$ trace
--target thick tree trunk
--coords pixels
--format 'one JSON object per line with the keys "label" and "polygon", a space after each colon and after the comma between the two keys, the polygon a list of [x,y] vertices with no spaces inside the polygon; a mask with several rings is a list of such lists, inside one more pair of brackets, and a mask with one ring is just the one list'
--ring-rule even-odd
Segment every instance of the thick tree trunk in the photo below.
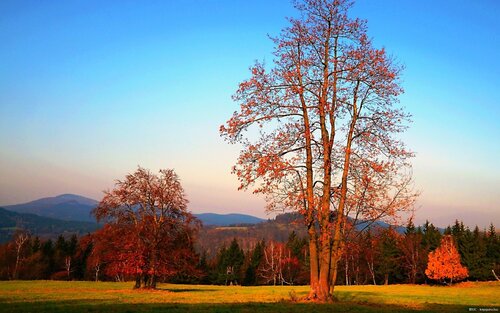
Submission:
{"label": "thick tree trunk", "polygon": [[319,287],[318,300],[325,302],[331,300],[330,287],[330,258],[331,260],[330,251],[330,247],[327,242],[326,247],[323,245],[321,253],[321,261],[319,277]]}
{"label": "thick tree trunk", "polygon": [[310,292],[307,299],[316,299],[318,294],[319,286],[319,270],[317,244],[315,232],[313,235],[314,229],[309,229],[309,235],[310,239],[309,242],[310,264]]}
{"label": "thick tree trunk", "polygon": [[[134,289],[138,289],[141,288],[141,279],[142,281],[141,275],[136,275],[135,283],[134,288]],[[97,278],[97,273],[96,276]]]}

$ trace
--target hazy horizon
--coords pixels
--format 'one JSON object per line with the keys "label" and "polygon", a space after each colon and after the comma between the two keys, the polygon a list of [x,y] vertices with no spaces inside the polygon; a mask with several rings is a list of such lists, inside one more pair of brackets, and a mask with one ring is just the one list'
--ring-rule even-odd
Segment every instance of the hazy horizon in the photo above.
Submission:
{"label": "hazy horizon", "polygon": [[[249,76],[248,67],[257,59],[271,63],[273,46],[266,34],[277,35],[288,23],[285,18],[296,14],[289,1],[209,1],[151,2],[147,3],[86,1],[82,2],[53,1],[48,3],[5,1],[0,2],[0,38],[5,48],[0,53],[0,205],[10,205],[65,193],[72,193],[99,200],[103,190],[111,189],[115,181],[141,166],[156,172],[161,168],[173,168],[179,175],[193,212],[242,213],[267,218],[264,199],[249,192],[237,191],[238,181],[231,171],[240,147],[226,144],[219,136],[218,129],[238,107],[230,98],[240,82]],[[362,0],[355,3],[352,15],[368,20],[368,32],[377,47],[383,47],[401,63],[405,65],[401,103],[413,116],[413,122],[404,136],[405,143],[416,153],[413,163],[415,187],[422,192],[417,205],[416,224],[428,220],[441,227],[451,224],[457,218],[467,225],[485,227],[491,222],[500,226],[500,142],[500,100],[497,92],[500,67],[497,55],[499,50],[497,13],[500,8],[499,2],[433,1],[405,2],[392,0],[376,1]]]}

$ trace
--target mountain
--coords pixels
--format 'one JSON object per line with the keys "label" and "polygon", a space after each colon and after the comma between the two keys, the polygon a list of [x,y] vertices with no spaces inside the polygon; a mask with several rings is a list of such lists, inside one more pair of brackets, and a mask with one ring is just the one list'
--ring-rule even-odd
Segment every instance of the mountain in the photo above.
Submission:
{"label": "mountain", "polygon": [[242,214],[226,214],[204,213],[194,214],[194,216],[198,218],[206,226],[225,226],[243,224],[257,224],[266,220],[254,216]]}
{"label": "mountain", "polygon": [[95,222],[95,218],[89,213],[98,205],[98,201],[78,195],[70,194],[64,194],[54,197],[43,198],[33,201],[27,203],[7,206],[4,206],[5,209],[20,213],[26,213],[35,214],[40,216],[64,220],[67,221],[80,221]]}
{"label": "mountain", "polygon": [[92,222],[74,221],[67,221],[50,218],[28,213],[19,213],[0,208],[0,243],[8,241],[11,239],[16,230],[23,230],[29,232],[30,234],[45,238],[54,238],[61,234],[63,235],[72,234],[82,235],[93,232],[100,227],[98,224]]}

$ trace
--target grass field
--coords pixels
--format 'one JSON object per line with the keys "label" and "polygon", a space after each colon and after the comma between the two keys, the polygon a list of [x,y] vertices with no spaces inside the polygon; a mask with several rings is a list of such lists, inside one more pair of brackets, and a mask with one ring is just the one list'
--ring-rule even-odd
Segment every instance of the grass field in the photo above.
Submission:
{"label": "grass field", "polygon": [[474,310],[496,312],[500,309],[500,283],[466,283],[451,287],[404,285],[382,286],[339,286],[336,293],[337,301],[331,304],[295,303],[290,299],[303,297],[308,291],[308,286],[261,287],[181,285],[161,284],[158,290],[150,291],[142,291],[132,290],[132,283],[37,281],[9,281],[0,283],[0,312],[31,312],[35,313],[54,312],[222,312],[305,312],[310,313],[323,312],[470,312]]}

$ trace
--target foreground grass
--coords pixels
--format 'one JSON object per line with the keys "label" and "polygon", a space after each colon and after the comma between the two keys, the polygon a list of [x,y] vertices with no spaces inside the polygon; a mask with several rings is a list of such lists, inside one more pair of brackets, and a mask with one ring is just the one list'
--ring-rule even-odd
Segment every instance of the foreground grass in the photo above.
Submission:
{"label": "foreground grass", "polygon": [[156,291],[142,291],[132,290],[132,283],[35,281],[0,282],[0,312],[34,312],[39,313],[52,312],[221,312],[309,312],[416,312],[470,312],[469,308],[484,309],[500,309],[500,283],[467,283],[451,287],[407,285],[381,286],[339,286],[336,290],[337,302],[330,304],[302,303],[293,303],[290,299],[304,297],[308,291],[308,286],[260,287],[181,285],[161,284]]}

